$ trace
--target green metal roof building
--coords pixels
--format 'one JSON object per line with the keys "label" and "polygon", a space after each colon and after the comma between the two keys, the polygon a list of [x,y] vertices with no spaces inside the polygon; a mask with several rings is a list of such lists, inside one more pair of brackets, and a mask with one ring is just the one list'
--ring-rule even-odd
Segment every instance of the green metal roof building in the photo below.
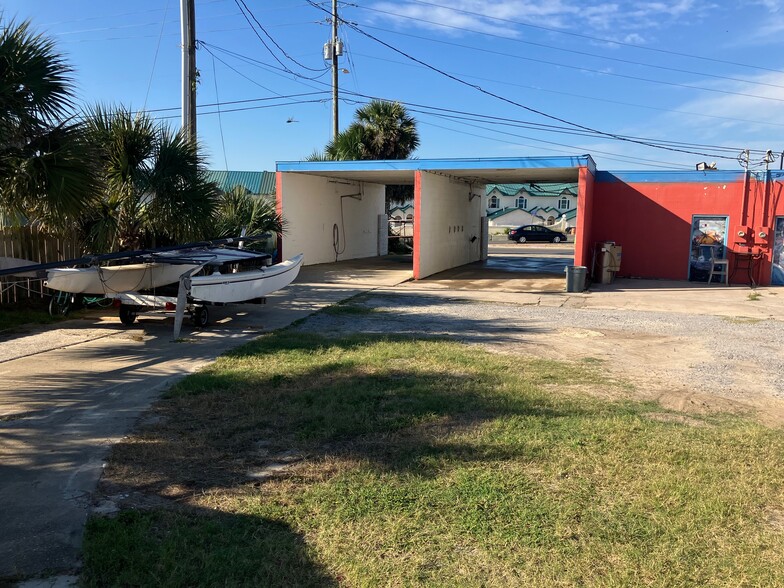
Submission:
{"label": "green metal roof building", "polygon": [[256,195],[262,195],[271,196],[276,194],[276,176],[275,172],[261,171],[208,171],[208,180],[216,183],[221,190],[226,191],[230,190],[236,186],[242,186],[247,189],[249,193]]}

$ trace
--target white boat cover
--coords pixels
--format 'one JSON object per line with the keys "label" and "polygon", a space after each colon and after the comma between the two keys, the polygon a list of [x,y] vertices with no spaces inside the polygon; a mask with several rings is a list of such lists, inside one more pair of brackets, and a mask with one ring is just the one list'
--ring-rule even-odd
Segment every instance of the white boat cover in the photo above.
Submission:
{"label": "white boat cover", "polygon": [[119,293],[152,289],[177,282],[182,274],[198,268],[203,264],[142,263],[114,266],[79,268],[67,268],[51,269],[47,271],[47,279],[43,284],[51,289],[70,293],[112,296]]}

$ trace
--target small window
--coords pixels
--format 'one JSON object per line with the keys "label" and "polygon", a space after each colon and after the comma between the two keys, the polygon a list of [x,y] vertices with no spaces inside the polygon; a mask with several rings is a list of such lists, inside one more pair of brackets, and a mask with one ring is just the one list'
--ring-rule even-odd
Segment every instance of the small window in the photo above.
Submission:
{"label": "small window", "polygon": [[411,220],[413,219],[413,215],[411,214],[407,214],[406,218],[407,220]]}
{"label": "small window", "polygon": [[558,206],[559,210],[568,210],[570,205],[569,200],[568,198],[564,197],[559,200]]}
{"label": "small window", "polygon": [[498,197],[494,195],[490,197],[488,205],[489,208],[499,208],[499,201]]}
{"label": "small window", "polygon": [[555,219],[553,216],[549,216],[551,217],[548,217],[547,222],[548,225],[552,225],[555,223]]}
{"label": "small window", "polygon": [[515,206],[519,208],[523,208],[523,209],[527,208],[527,198],[521,197],[515,199]]}

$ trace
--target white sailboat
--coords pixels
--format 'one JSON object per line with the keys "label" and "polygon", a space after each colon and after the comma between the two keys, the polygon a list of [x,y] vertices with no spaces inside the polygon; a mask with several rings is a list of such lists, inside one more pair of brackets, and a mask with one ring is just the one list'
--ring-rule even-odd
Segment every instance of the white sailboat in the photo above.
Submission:
{"label": "white sailboat", "polygon": [[298,275],[304,256],[300,254],[290,259],[278,264],[235,273],[223,274],[217,271],[211,274],[203,276],[196,276],[191,279],[190,295],[194,300],[215,303],[224,303],[241,302],[264,297],[289,285]]}

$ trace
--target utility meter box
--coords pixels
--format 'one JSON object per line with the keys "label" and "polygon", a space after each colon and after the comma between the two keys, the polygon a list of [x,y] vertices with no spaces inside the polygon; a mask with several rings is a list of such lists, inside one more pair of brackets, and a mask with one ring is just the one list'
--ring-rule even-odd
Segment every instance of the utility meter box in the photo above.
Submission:
{"label": "utility meter box", "polygon": [[622,247],[611,241],[602,242],[597,245],[597,265],[598,281],[602,284],[610,284],[614,279],[616,273],[620,270],[622,255]]}
{"label": "utility meter box", "polygon": [[735,242],[740,245],[746,245],[753,241],[752,227],[747,226],[743,225],[739,225],[735,227]]}
{"label": "utility meter box", "polygon": [[754,241],[755,245],[764,247],[768,245],[771,241],[771,237],[772,233],[771,227],[763,226],[761,227],[755,227],[754,232]]}

